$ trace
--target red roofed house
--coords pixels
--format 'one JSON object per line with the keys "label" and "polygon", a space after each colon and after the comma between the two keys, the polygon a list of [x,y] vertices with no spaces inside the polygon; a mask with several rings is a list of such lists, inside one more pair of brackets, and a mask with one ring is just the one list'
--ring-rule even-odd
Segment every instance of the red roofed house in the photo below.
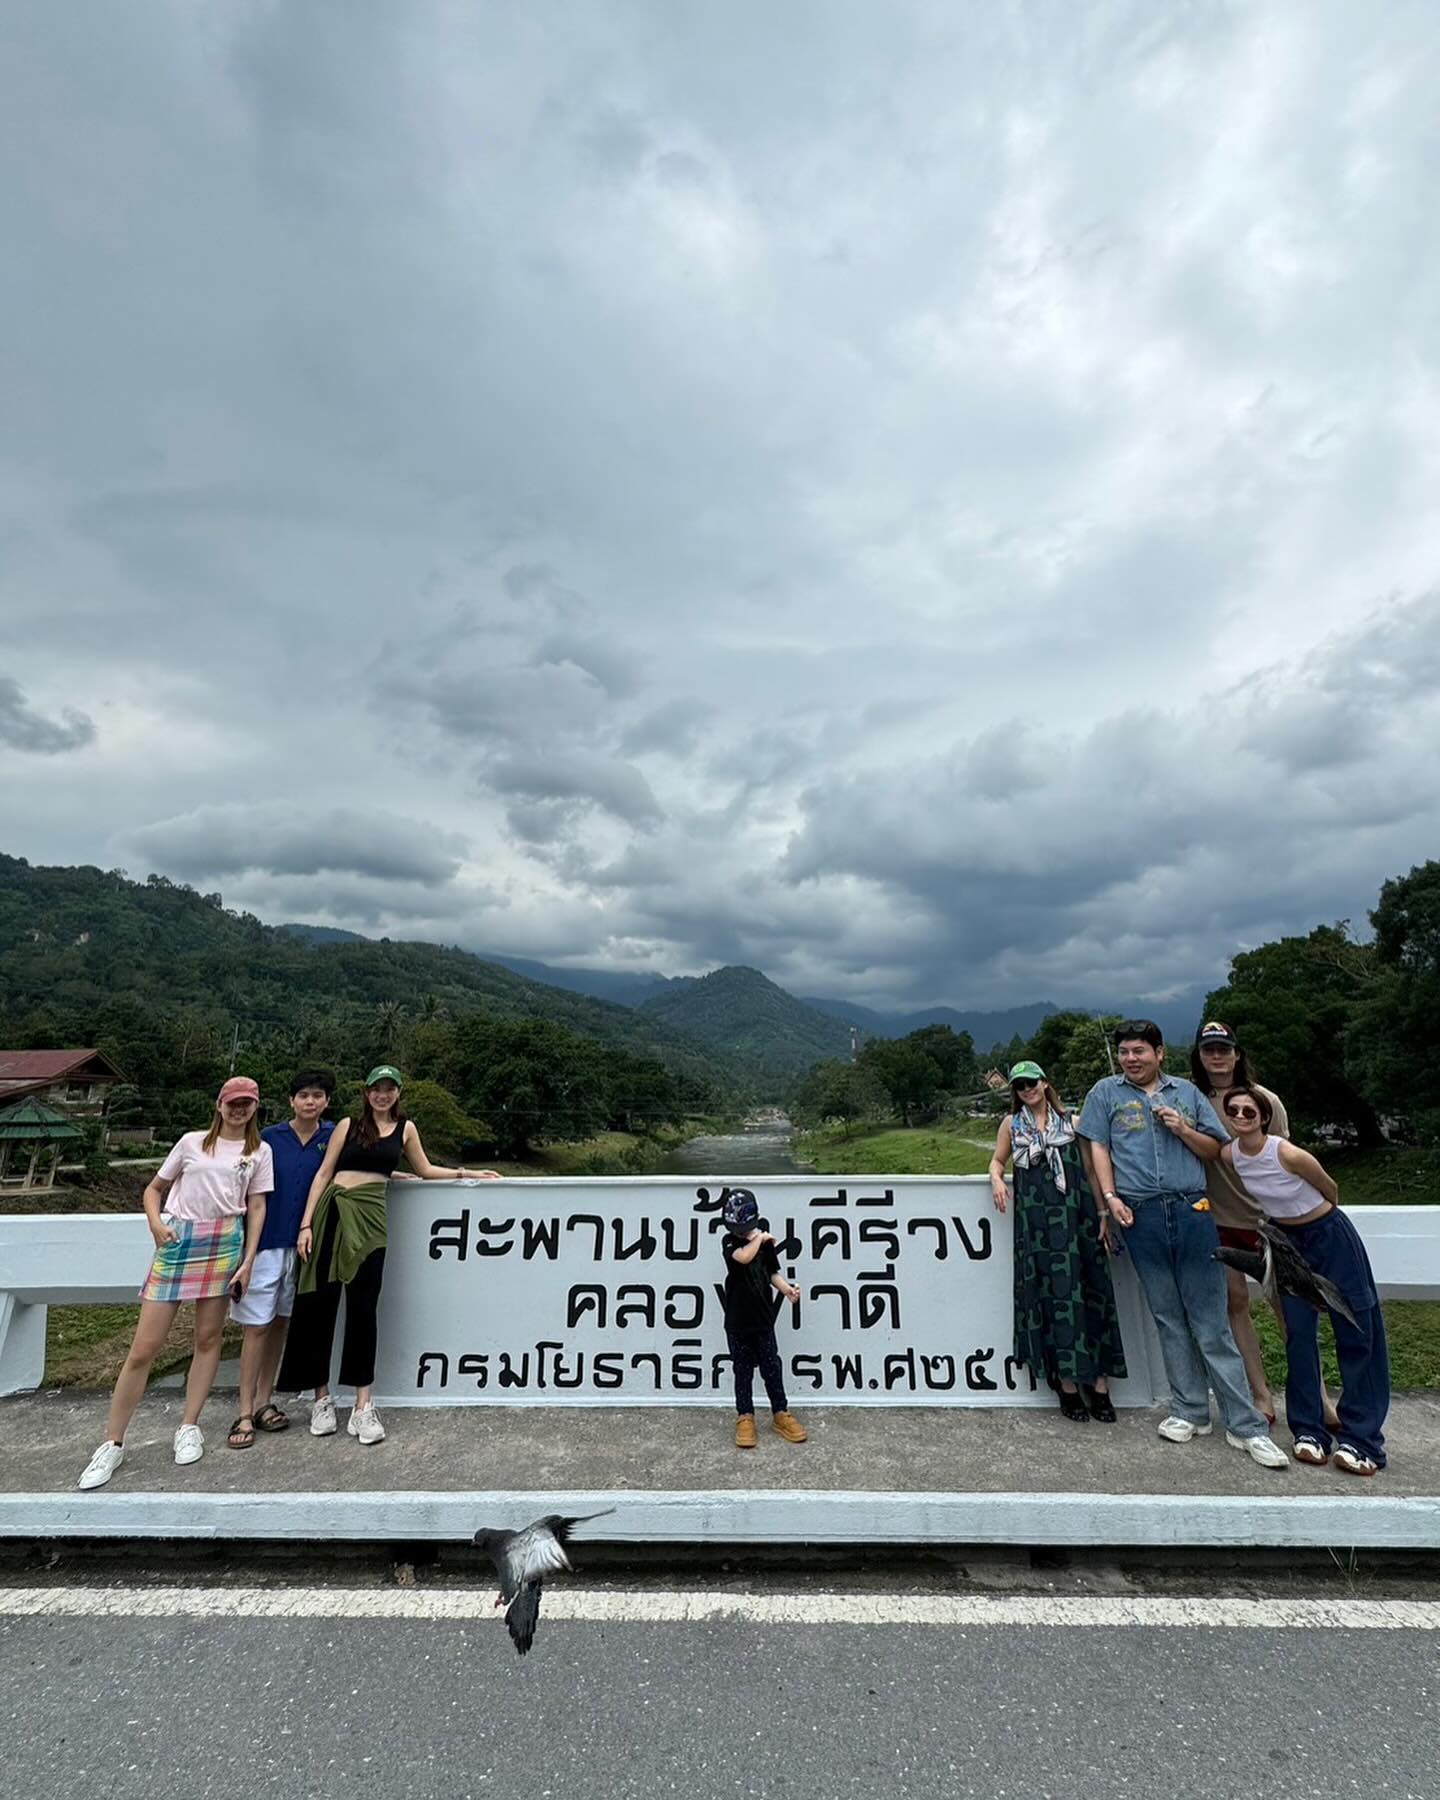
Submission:
{"label": "red roofed house", "polygon": [[103,1052],[93,1049],[0,1051],[0,1109],[24,1097],[62,1108],[73,1117],[103,1118],[111,1088],[127,1079]]}

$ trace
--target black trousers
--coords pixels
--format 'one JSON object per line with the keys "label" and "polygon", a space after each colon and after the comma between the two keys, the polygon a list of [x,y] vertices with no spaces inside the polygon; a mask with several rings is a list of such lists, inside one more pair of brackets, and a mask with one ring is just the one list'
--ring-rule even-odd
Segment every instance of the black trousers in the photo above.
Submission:
{"label": "black trousers", "polygon": [[772,1412],[779,1413],[788,1410],[783,1381],[783,1369],[774,1332],[772,1328],[761,1337],[742,1339],[726,1332],[734,1373],[736,1408],[739,1415],[754,1414],[753,1375],[758,1368],[765,1385]]}
{"label": "black trousers", "polygon": [[346,1386],[363,1387],[373,1384],[377,1344],[377,1308],[383,1282],[385,1251],[382,1247],[366,1258],[348,1285],[328,1278],[339,1217],[333,1208],[326,1225],[325,1240],[316,1250],[320,1275],[313,1292],[297,1293],[277,1385],[281,1392],[295,1393],[329,1384],[335,1331],[341,1296],[345,1295],[345,1319],[339,1381]]}

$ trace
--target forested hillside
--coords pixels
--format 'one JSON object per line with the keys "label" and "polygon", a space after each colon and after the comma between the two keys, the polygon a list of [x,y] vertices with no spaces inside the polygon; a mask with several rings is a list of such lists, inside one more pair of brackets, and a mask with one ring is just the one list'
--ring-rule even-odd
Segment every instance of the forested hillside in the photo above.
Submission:
{"label": "forested hillside", "polygon": [[656,1019],[710,1046],[747,1069],[770,1097],[778,1097],[792,1079],[819,1059],[849,1055],[850,1037],[848,1026],[798,1000],[755,969],[728,966],[694,980],[675,980],[636,1010],[639,1016]]}
{"label": "forested hillside", "polygon": [[219,894],[203,895],[154,875],[142,882],[95,868],[40,868],[0,855],[0,1042],[15,1049],[94,1045],[110,1053],[140,1089],[140,1103],[153,1111],[178,1090],[205,1091],[228,1068],[233,1044],[239,1067],[276,1081],[298,1060],[317,1061],[352,1079],[377,1059],[404,1056],[412,1072],[427,1073],[426,1061],[458,1080],[453,1030],[467,1020],[533,1022],[569,1035],[594,1041],[629,1064],[658,1062],[686,1102],[707,1105],[738,1086],[730,1060],[644,1012],[544,986],[457,949],[385,940],[320,944],[225,909]]}

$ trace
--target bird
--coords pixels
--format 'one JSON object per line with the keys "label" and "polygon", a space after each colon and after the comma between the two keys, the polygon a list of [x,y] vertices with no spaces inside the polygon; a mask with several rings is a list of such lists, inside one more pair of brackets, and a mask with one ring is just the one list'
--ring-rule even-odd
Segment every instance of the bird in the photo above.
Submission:
{"label": "bird", "polygon": [[600,1512],[577,1516],[548,1515],[517,1531],[482,1529],[475,1532],[472,1542],[491,1557],[499,1577],[500,1591],[495,1604],[506,1608],[505,1622],[518,1654],[524,1656],[531,1647],[538,1620],[543,1579],[549,1573],[574,1571],[564,1549],[575,1526],[614,1512],[612,1507]]}
{"label": "bird", "polygon": [[1353,1325],[1357,1323],[1353,1310],[1336,1285],[1311,1267],[1286,1233],[1261,1220],[1256,1226],[1262,1245],[1259,1252],[1223,1246],[1214,1252],[1215,1260],[1235,1269],[1258,1282],[1266,1298],[1274,1302],[1282,1295],[1291,1295],[1320,1312],[1333,1311]]}

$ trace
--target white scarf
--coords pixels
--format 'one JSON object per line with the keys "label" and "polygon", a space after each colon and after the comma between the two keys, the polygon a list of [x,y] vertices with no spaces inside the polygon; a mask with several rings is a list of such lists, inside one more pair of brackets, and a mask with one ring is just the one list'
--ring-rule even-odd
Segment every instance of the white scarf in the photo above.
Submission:
{"label": "white scarf", "polygon": [[1011,1117],[1012,1151],[1016,1168],[1033,1168],[1046,1161],[1060,1193],[1067,1192],[1067,1181],[1061,1147],[1074,1142],[1076,1134],[1069,1116],[1051,1104],[1047,1111],[1047,1120],[1043,1131],[1029,1106],[1023,1107],[1021,1112]]}

